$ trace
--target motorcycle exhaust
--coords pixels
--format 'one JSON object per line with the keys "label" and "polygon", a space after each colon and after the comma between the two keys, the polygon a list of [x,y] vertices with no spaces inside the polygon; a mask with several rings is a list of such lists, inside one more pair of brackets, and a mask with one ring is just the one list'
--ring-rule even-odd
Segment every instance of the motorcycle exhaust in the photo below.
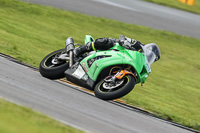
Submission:
{"label": "motorcycle exhaust", "polygon": [[69,67],[71,67],[74,63],[74,55],[73,50],[75,49],[74,42],[72,37],[68,37],[66,41],[65,40],[66,46],[66,51],[69,55]]}

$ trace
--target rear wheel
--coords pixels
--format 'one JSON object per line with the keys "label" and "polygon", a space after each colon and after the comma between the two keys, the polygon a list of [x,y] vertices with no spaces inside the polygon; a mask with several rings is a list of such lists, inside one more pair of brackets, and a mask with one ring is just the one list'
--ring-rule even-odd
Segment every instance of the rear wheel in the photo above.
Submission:
{"label": "rear wheel", "polygon": [[133,76],[129,75],[125,75],[121,80],[116,81],[116,83],[115,84],[111,83],[107,83],[104,79],[99,82],[95,87],[94,90],[96,97],[97,97],[104,100],[111,100],[119,98],[127,94],[134,88],[135,84],[135,80]]}
{"label": "rear wheel", "polygon": [[66,56],[66,52],[65,49],[61,49],[56,51],[55,51],[46,56],[41,62],[40,65],[39,70],[41,75],[47,78],[52,79],[56,79],[63,78],[64,76],[64,72],[69,68],[69,64],[68,62],[70,61],[66,60],[62,60],[58,58],[60,55],[65,54]]}

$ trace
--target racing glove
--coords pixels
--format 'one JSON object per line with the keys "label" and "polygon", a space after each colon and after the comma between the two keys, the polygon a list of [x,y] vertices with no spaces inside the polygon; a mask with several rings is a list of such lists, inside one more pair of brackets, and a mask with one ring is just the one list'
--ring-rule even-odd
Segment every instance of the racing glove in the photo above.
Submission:
{"label": "racing glove", "polygon": [[141,45],[143,45],[143,46],[145,45],[140,42],[134,39],[128,38],[122,35],[118,38],[120,39],[120,43],[119,44],[124,47],[131,50],[137,50],[137,51],[143,48],[142,47]]}

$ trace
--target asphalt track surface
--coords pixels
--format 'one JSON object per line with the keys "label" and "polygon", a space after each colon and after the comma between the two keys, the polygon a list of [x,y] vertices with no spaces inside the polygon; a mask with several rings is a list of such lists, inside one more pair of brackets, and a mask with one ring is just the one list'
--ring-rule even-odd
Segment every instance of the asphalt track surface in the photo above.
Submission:
{"label": "asphalt track surface", "polygon": [[196,38],[200,38],[200,15],[195,14],[163,6],[157,5],[152,3],[146,2],[139,0],[21,0],[23,1],[27,1],[43,5],[53,6],[54,7],[72,11],[74,11],[95,16],[103,17],[121,21],[123,22],[130,23],[147,26],[156,29],[171,31],[178,34],[192,37]]}
{"label": "asphalt track surface", "polygon": [[73,127],[80,129],[87,132],[98,133],[190,133],[191,131],[175,126],[169,122],[145,114],[135,109],[113,101],[105,101],[101,100],[90,94],[75,87],[57,80],[55,81],[47,79],[41,76],[39,72],[35,71],[30,68],[14,62],[0,56],[0,97],[4,98],[12,102],[20,105],[29,107],[35,110],[45,114],[55,119]]}

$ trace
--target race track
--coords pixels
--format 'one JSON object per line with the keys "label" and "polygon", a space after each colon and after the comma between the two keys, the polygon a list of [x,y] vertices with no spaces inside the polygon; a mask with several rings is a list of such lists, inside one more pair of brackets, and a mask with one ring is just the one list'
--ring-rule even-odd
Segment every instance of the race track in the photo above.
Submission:
{"label": "race track", "polygon": [[122,105],[112,101],[109,102],[101,100],[86,92],[62,82],[58,81],[49,80],[43,77],[37,72],[29,68],[24,66],[8,60],[4,58],[0,57],[0,97],[4,98],[8,100],[21,105],[30,107],[64,123],[85,131],[95,133],[190,133],[190,131],[172,125],[167,122],[151,116],[143,114],[134,109],[127,106]]}
{"label": "race track", "polygon": [[198,15],[191,13],[175,9],[162,6],[139,0],[21,0],[23,1],[27,1],[43,5],[47,5],[67,10],[79,12],[86,14],[108,18],[121,21],[124,22],[147,26],[156,29],[171,31],[181,35],[184,35],[196,38],[200,38],[200,15]]}
{"label": "race track", "polygon": [[[103,101],[84,91],[78,88],[57,80],[55,81],[44,78],[37,72],[28,67],[19,64],[2,57],[0,57],[0,97],[4,98],[14,103],[32,108],[66,124],[84,131],[94,133],[191,133],[191,131],[172,125],[172,123],[142,113],[136,109],[123,105],[113,101]],[[149,6],[150,3],[143,2],[141,6],[142,1],[136,0],[131,1],[136,3],[132,6],[130,0],[124,0],[124,3],[120,3],[120,0],[108,0],[110,1],[102,0],[29,0],[28,1],[40,4],[55,6],[55,7],[97,16],[105,17],[125,22],[145,25],[154,28],[172,31],[180,34],[200,38],[200,29],[199,16],[194,14],[186,15],[188,16],[182,15],[186,12],[176,10],[176,14],[172,13],[173,9],[167,8],[164,12],[169,15],[166,15],[159,14],[161,7],[156,5]],[[195,17],[194,21],[190,21],[191,17]]]}

